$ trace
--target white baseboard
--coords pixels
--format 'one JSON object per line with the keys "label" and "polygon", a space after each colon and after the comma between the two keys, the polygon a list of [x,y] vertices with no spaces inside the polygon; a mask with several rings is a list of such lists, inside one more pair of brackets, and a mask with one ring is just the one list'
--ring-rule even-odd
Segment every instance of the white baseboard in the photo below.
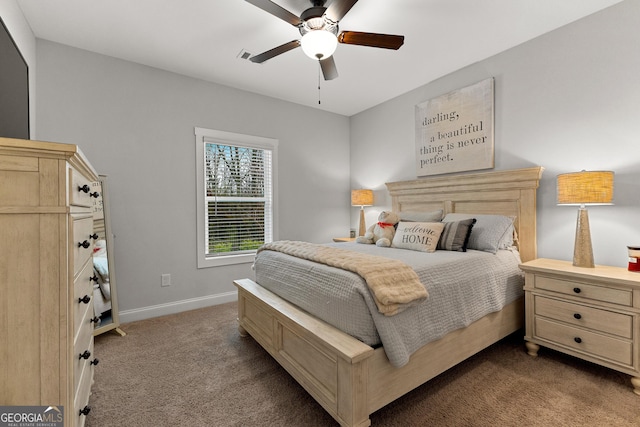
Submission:
{"label": "white baseboard", "polygon": [[190,310],[212,306],[234,301],[237,301],[237,291],[212,295],[152,306],[129,310],[120,311],[119,315],[121,324],[177,313]]}

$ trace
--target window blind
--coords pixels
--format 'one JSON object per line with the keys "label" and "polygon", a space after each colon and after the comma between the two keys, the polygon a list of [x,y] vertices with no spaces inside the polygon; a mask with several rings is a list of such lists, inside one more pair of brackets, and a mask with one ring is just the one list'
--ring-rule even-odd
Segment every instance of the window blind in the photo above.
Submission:
{"label": "window blind", "polygon": [[272,241],[272,224],[273,220],[272,209],[273,190],[272,175],[272,154],[270,150],[229,144],[205,142],[206,237],[206,255],[213,256],[236,254],[254,251],[263,243]]}

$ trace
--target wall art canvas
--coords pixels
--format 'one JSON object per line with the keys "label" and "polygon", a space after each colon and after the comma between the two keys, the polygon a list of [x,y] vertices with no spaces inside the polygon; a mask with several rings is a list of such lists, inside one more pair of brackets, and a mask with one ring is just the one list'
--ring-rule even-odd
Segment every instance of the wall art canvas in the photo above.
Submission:
{"label": "wall art canvas", "polygon": [[456,90],[416,105],[415,110],[416,132],[416,173],[418,177],[431,175],[494,168],[494,78],[489,78],[473,85]]}

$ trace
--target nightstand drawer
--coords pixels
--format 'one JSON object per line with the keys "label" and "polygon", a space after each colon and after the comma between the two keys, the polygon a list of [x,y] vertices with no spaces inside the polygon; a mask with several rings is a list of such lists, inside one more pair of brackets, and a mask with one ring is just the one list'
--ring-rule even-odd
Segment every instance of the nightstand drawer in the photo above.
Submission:
{"label": "nightstand drawer", "polygon": [[632,366],[632,342],[603,335],[585,330],[580,328],[554,322],[540,317],[535,317],[535,335],[541,339],[590,354],[607,360],[616,362],[628,366]]}
{"label": "nightstand drawer", "polygon": [[605,302],[627,306],[632,306],[632,290],[619,289],[608,287],[598,286],[577,282],[549,277],[541,275],[536,275],[535,280],[535,288],[558,292],[563,294]]}
{"label": "nightstand drawer", "polygon": [[591,329],[602,332],[619,336],[624,338],[631,339],[633,330],[632,323],[633,317],[630,315],[584,306],[580,304],[572,303],[549,298],[536,295],[534,304],[535,310],[535,314],[578,326]]}

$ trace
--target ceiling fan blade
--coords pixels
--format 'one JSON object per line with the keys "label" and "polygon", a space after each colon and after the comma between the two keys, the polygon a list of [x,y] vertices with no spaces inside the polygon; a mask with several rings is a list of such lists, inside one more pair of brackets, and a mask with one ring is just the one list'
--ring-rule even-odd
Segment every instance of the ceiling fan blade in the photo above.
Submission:
{"label": "ceiling fan blade", "polygon": [[333,55],[325,59],[320,60],[320,64],[323,75],[325,80],[332,80],[338,77],[338,74]]}
{"label": "ceiling fan blade", "polygon": [[299,17],[278,5],[269,0],[244,0],[249,3],[279,18],[289,23],[294,26],[298,26],[302,23]]}
{"label": "ceiling fan blade", "polygon": [[344,31],[339,34],[338,39],[339,42],[345,44],[350,44],[397,50],[404,44],[404,36],[383,34],[348,31]]}
{"label": "ceiling fan blade", "polygon": [[334,22],[340,21],[355,4],[359,0],[334,0],[326,10],[325,15]]}
{"label": "ceiling fan blade", "polygon": [[300,40],[294,40],[289,42],[249,58],[250,61],[256,63],[261,63],[278,55],[282,54],[300,46]]}

